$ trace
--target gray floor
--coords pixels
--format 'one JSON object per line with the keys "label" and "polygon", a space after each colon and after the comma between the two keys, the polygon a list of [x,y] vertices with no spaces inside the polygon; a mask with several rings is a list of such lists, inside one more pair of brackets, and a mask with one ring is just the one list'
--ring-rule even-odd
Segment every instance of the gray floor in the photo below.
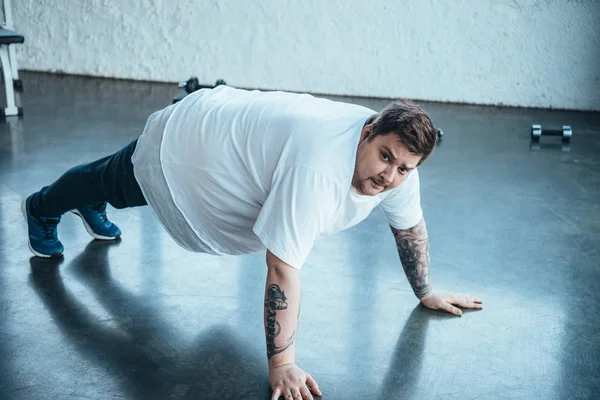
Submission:
{"label": "gray floor", "polygon": [[[446,136],[434,156],[421,167],[422,201],[431,237],[433,281],[435,288],[470,293],[484,299],[484,311],[467,312],[460,318],[422,308],[413,296],[401,269],[391,234],[378,210],[359,226],[319,242],[302,272],[303,300],[297,347],[297,362],[314,376],[327,399],[587,399],[600,397],[600,114],[424,103]],[[269,388],[262,321],[265,268],[263,255],[219,258],[189,253],[177,247],[162,229],[149,208],[108,211],[124,233],[121,241],[113,244],[93,242],[75,216],[65,215],[58,231],[67,251],[63,263],[43,262],[30,256],[20,209],[20,198],[50,182],[71,166],[110,154],[140,134],[149,113],[170,103],[175,86],[24,73],[24,118],[0,123],[0,399],[269,399]],[[572,124],[574,135],[569,153],[561,151],[558,138],[545,139],[539,152],[529,149],[529,126],[536,122],[548,125]],[[378,110],[385,100],[355,100]]]}

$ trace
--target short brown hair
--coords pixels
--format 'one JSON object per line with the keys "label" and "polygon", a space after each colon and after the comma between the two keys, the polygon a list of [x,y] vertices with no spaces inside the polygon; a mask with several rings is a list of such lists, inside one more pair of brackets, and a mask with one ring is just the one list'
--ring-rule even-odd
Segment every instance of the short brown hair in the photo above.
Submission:
{"label": "short brown hair", "polygon": [[424,110],[409,100],[403,99],[395,101],[387,106],[381,111],[368,119],[365,125],[372,124],[374,129],[368,139],[370,141],[379,135],[396,134],[401,143],[412,153],[422,157],[419,164],[426,160],[433,151],[435,147],[438,137],[437,131],[431,119]]}

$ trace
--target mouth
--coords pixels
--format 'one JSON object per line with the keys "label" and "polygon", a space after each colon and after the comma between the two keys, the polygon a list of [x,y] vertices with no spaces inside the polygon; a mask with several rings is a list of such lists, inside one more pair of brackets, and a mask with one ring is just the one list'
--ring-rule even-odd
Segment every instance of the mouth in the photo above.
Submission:
{"label": "mouth", "polygon": [[378,183],[377,181],[371,178],[371,181],[377,186],[383,188],[381,189],[385,189],[385,185],[383,184]]}

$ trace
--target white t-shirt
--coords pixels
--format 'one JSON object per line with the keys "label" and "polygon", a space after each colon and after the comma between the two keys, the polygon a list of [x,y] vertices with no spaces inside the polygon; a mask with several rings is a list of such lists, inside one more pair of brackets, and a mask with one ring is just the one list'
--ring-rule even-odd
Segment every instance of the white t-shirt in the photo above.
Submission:
{"label": "white t-shirt", "polygon": [[[154,205],[153,196],[146,196],[149,204],[154,208],[162,224],[177,242],[192,250],[221,255],[247,254],[267,249],[294,268],[301,268],[315,241],[322,236],[335,233],[359,223],[380,203],[391,225],[398,229],[413,227],[422,217],[419,194],[419,178],[416,169],[397,189],[374,196],[358,196],[351,185],[360,133],[365,122],[375,112],[365,107],[317,98],[310,95],[279,92],[247,91],[219,85],[216,89],[193,92],[172,108],[164,126],[159,152],[160,164],[166,185],[157,179],[145,179],[136,172],[136,176],[144,193],[168,189],[168,200]],[[168,217],[175,214],[183,216],[190,229],[174,226],[179,220]],[[152,151],[141,146],[135,152]],[[144,158],[134,155],[136,161]]]}

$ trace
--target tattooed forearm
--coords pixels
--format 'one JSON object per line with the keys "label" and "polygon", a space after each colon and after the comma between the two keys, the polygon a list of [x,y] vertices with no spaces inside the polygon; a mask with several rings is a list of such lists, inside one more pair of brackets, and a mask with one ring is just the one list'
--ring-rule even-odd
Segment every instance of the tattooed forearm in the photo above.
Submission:
{"label": "tattooed forearm", "polygon": [[289,346],[293,344],[295,337],[295,330],[282,346],[276,346],[275,339],[281,332],[281,326],[276,320],[276,311],[288,309],[287,299],[283,291],[277,284],[272,284],[268,286],[265,302],[266,328],[267,355],[269,360],[274,355],[285,351]]}
{"label": "tattooed forearm", "polygon": [[415,294],[418,298],[422,298],[431,291],[431,287],[429,279],[429,263],[430,265],[428,236],[425,221],[422,219],[417,225],[411,228],[399,230],[392,227],[391,228],[395,238],[400,258],[402,264],[406,275],[412,287]]}

